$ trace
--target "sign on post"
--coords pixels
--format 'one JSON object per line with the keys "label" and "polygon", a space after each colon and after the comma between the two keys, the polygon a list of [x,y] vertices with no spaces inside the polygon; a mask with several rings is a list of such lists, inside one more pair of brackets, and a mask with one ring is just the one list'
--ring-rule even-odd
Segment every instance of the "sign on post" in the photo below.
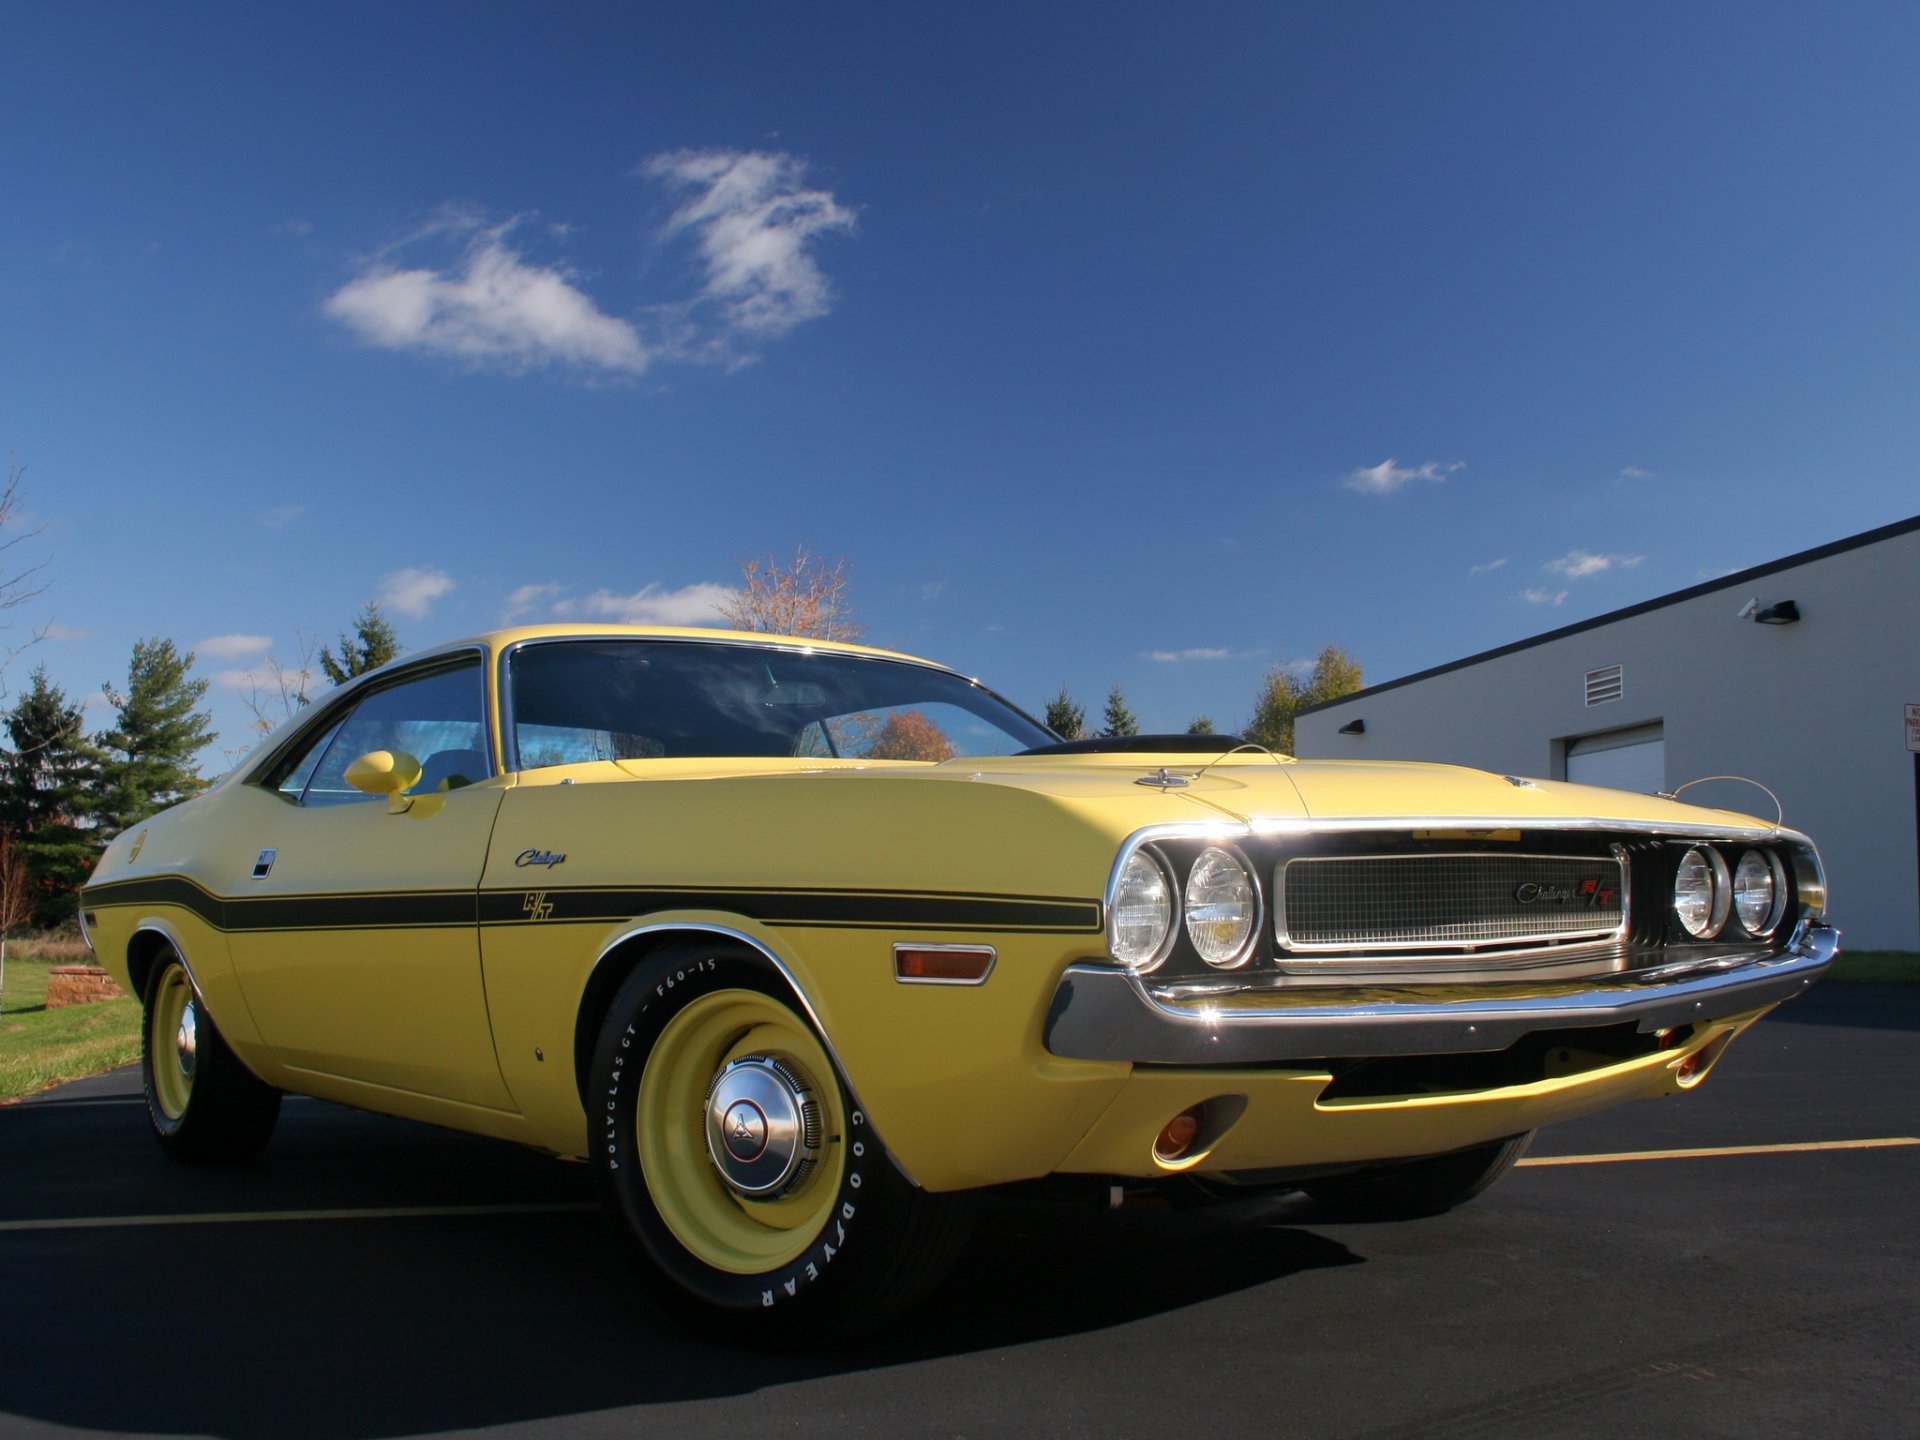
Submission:
{"label": "sign on post", "polygon": [[1905,707],[1905,721],[1906,749],[1911,752],[1920,753],[1920,704],[1908,703]]}

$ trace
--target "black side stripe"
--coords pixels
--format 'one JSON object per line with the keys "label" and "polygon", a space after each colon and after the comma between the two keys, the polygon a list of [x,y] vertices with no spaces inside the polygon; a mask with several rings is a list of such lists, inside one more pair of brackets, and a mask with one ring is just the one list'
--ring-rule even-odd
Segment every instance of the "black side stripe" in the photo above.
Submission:
{"label": "black side stripe", "polygon": [[82,893],[87,907],[168,905],[186,909],[216,929],[231,932],[426,928],[615,922],[675,909],[723,910],[778,927],[839,927],[908,930],[966,930],[1041,933],[1094,933],[1101,928],[1101,907],[1097,901],[1061,897],[809,889],[728,889],[704,887],[650,887],[426,891],[234,898],[217,897],[185,876],[164,876],[90,886]]}

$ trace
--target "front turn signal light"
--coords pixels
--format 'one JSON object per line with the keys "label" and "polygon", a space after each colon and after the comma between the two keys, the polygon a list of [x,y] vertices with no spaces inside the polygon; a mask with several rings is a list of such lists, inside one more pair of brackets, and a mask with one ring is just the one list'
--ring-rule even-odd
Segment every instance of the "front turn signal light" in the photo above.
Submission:
{"label": "front turn signal light", "polygon": [[984,983],[995,965],[996,953],[992,947],[978,946],[918,945],[896,944],[894,948],[894,966],[897,980],[902,983],[945,985],[978,985]]}

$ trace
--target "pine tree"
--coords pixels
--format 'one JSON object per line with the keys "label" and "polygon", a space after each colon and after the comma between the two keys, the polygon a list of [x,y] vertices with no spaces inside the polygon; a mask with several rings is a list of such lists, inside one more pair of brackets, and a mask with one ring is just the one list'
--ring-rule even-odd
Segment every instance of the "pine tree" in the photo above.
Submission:
{"label": "pine tree", "polygon": [[63,692],[49,681],[42,666],[4,721],[11,749],[0,757],[0,826],[10,837],[26,876],[28,919],[36,928],[52,928],[73,918],[78,892],[97,856],[92,833],[81,825],[98,772],[99,754],[85,734],[81,706],[69,704]]}
{"label": "pine tree", "polygon": [[376,603],[370,601],[352,623],[352,632],[341,632],[337,656],[330,648],[322,647],[319,657],[320,665],[329,679],[337,686],[400,655],[400,646],[397,634]]}
{"label": "pine tree", "polygon": [[170,805],[198,793],[208,783],[197,774],[196,753],[213,738],[211,715],[196,708],[208,688],[207,680],[187,678],[194,656],[180,653],[169,639],[152,639],[135,642],[126,693],[117,692],[110,683],[102,688],[117,710],[117,725],[96,738],[104,752],[96,811],[103,841]]}
{"label": "pine tree", "polygon": [[1120,685],[1116,683],[1110,691],[1105,708],[1102,736],[1109,738],[1133,736],[1139,734],[1139,725],[1136,717],[1127,705]]}
{"label": "pine tree", "polygon": [[1071,741],[1083,738],[1085,717],[1083,708],[1071,699],[1064,682],[1058,695],[1047,703],[1045,710],[1045,725],[1064,740]]}
{"label": "pine tree", "polygon": [[1188,725],[1186,733],[1190,735],[1211,735],[1216,733],[1215,725],[1211,718],[1205,715],[1195,717]]}

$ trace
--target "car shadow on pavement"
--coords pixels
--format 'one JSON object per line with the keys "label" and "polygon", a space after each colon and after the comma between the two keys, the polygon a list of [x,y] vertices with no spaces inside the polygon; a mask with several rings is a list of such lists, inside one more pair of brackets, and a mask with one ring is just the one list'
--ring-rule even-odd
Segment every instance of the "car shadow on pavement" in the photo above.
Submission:
{"label": "car shadow on pavement", "polygon": [[288,1224],[184,1225],[155,1230],[50,1231],[8,1238],[15,1278],[31,1272],[59,1290],[54,1309],[75,1318],[80,1331],[18,1329],[0,1365],[0,1413],[99,1431],[210,1434],[238,1440],[365,1440],[748,1394],[763,1388],[1111,1327],[1329,1266],[1360,1263],[1342,1244],[1286,1223],[1284,1203],[1253,1201],[1180,1214],[1149,1205],[1111,1213],[1021,1201],[993,1201],[956,1272],[911,1320],[879,1338],[786,1353],[743,1355],[684,1333],[634,1286],[617,1242],[593,1213],[567,1213]]}

